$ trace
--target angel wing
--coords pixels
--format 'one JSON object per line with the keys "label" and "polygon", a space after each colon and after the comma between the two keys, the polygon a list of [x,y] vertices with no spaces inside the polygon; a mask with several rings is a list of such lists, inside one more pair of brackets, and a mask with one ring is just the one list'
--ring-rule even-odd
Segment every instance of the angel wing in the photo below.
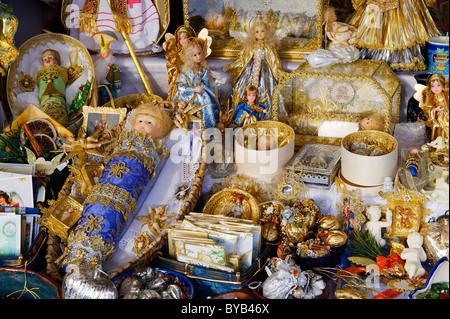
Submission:
{"label": "angel wing", "polygon": [[207,28],[203,28],[198,34],[198,39],[200,39],[204,41],[203,52],[204,56],[204,60],[205,59],[210,55],[212,51],[210,47],[211,47],[212,42],[212,38],[208,35],[208,30]]}
{"label": "angel wing", "polygon": [[414,88],[416,91],[416,92],[413,96],[419,103],[419,107],[421,107],[423,106],[422,95],[423,90],[427,87],[426,86],[418,83],[414,86]]}
{"label": "angel wing", "polygon": [[230,30],[229,31],[230,36],[234,38],[240,43],[241,43],[247,38],[248,34],[248,33],[244,31]]}
{"label": "angel wing", "polygon": [[57,155],[51,160],[51,165],[49,169],[46,170],[46,175],[52,175],[58,165],[62,162],[61,161],[65,154],[63,153],[61,153]]}
{"label": "angel wing", "polygon": [[28,148],[24,146],[27,156],[27,160],[29,164],[34,164],[36,160],[36,155]]}
{"label": "angel wing", "polygon": [[274,33],[275,37],[279,39],[281,39],[287,37],[288,34],[292,32],[293,28],[292,26],[288,26],[280,29],[277,29]]}
{"label": "angel wing", "polygon": [[172,42],[176,41],[175,37],[174,35],[170,33],[166,33],[164,37],[165,39],[165,41],[162,46],[165,51],[167,51],[167,46],[171,44]]}

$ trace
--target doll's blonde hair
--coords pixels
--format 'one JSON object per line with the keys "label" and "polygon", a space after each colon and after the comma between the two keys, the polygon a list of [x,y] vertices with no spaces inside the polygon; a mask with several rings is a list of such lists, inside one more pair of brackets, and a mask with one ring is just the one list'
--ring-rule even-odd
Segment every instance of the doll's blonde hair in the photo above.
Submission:
{"label": "doll's blonde hair", "polygon": [[252,84],[248,85],[245,89],[245,94],[244,99],[247,103],[247,94],[252,93],[256,93],[257,95],[258,90],[256,86]]}
{"label": "doll's blonde hair", "polygon": [[422,92],[422,101],[423,105],[430,106],[435,106],[435,98],[434,100],[435,95],[431,90],[432,85],[436,80],[439,83],[443,90],[443,92],[442,92],[447,98],[445,105],[448,109],[449,84],[449,80],[446,80],[444,76],[440,74],[433,74],[428,78],[427,85]]}
{"label": "doll's blonde hair", "polygon": [[279,42],[277,38],[275,36],[273,31],[269,26],[267,23],[260,19],[258,19],[252,23],[248,32],[248,36],[247,37],[244,41],[243,46],[244,49],[248,49],[255,43],[256,39],[255,34],[255,30],[257,26],[264,25],[266,29],[266,36],[264,40],[264,43],[268,45],[270,47],[274,49],[277,49]]}
{"label": "doll's blonde hair", "polygon": [[207,63],[205,57],[204,47],[203,44],[204,44],[200,39],[196,38],[190,38],[188,43],[183,47],[182,54],[183,65],[182,68],[182,72],[186,72],[192,70],[194,65],[194,61],[193,63],[192,58],[193,51],[195,48],[199,48],[202,52],[202,61],[200,62],[200,66],[207,68],[208,68]]}
{"label": "doll's blonde hair", "polygon": [[157,121],[159,127],[160,133],[158,137],[159,139],[165,137],[170,131],[172,127],[172,120],[168,112],[164,110],[160,107],[152,103],[143,103],[137,107],[133,118],[131,122],[131,126],[133,127],[136,121],[137,115],[146,115],[151,117]]}

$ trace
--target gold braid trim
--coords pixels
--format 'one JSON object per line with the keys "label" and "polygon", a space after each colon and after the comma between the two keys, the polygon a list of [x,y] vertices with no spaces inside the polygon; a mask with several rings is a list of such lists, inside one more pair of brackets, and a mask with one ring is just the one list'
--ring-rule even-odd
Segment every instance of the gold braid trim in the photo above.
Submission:
{"label": "gold braid trim", "polygon": [[71,264],[87,266],[89,268],[94,269],[96,265],[103,263],[110,257],[115,250],[113,245],[105,243],[100,235],[88,236],[86,232],[82,231],[78,231],[75,233],[70,233],[68,242],[71,243],[65,248],[64,253],[54,262],[60,268]]}
{"label": "gold braid trim", "polygon": [[99,183],[93,187],[89,196],[85,200],[84,204],[91,203],[97,203],[103,206],[108,207],[112,207],[113,209],[122,213],[126,224],[130,215],[136,210],[136,199],[133,198],[129,192],[121,188],[111,184]]}

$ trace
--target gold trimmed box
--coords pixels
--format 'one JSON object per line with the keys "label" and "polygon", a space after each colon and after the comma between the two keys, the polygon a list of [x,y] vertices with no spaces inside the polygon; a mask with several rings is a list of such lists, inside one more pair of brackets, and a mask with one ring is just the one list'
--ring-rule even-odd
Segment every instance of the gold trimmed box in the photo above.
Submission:
{"label": "gold trimmed box", "polygon": [[303,61],[303,55],[323,47],[323,7],[328,4],[330,0],[276,0],[272,1],[250,0],[183,0],[184,24],[190,26],[197,32],[203,28],[207,28],[212,39],[212,51],[211,58],[228,59],[234,59],[242,48],[241,43],[231,34],[247,32],[253,18],[258,13],[268,22],[273,30],[290,30],[281,40],[278,54],[282,60],[291,61]]}
{"label": "gold trimmed box", "polygon": [[320,144],[311,144],[307,143],[301,148],[287,166],[289,170],[293,169],[300,172],[300,177],[304,183],[313,188],[329,189],[333,183],[335,178],[336,177],[340,167],[341,152],[340,151],[340,146]]}
{"label": "gold trimmed box", "polygon": [[[321,140],[332,139],[340,140],[345,136],[324,136],[319,134],[321,125],[329,121],[333,121],[343,124],[357,124],[363,118],[370,114],[375,113],[379,114],[383,119],[382,132],[391,133],[395,123],[398,123],[400,115],[401,89],[401,81],[388,65],[382,61],[368,60],[358,60],[351,63],[339,63],[325,67],[314,68],[306,62],[300,65],[295,71],[284,75],[280,82],[275,88],[273,94],[273,118],[288,124],[295,129],[296,136],[296,145],[300,144],[302,139],[308,139],[308,143],[321,143]],[[333,143],[334,146],[341,143]]]}

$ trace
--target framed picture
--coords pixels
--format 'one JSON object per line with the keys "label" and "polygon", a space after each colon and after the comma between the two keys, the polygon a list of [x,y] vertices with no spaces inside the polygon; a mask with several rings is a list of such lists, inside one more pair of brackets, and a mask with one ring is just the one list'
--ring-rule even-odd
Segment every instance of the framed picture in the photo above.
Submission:
{"label": "framed picture", "polygon": [[76,223],[81,216],[83,209],[83,205],[78,202],[74,199],[70,197],[66,196],[60,196],[55,203],[52,204],[48,210],[44,212],[41,222],[45,227],[47,227],[50,233],[60,237],[63,242],[67,239],[69,229]]}
{"label": "framed picture", "polygon": [[272,0],[268,1],[256,0],[183,0],[184,24],[191,26],[197,33],[203,28],[207,28],[212,39],[212,52],[211,57],[229,59],[236,57],[241,49],[241,43],[232,35],[241,32],[247,32],[256,13],[266,19],[274,31],[289,28],[287,35],[281,39],[279,54],[281,59],[291,61],[302,61],[303,54],[311,52],[322,47],[323,38],[322,25],[323,20],[322,16],[323,6],[328,4],[329,0]]}
{"label": "framed picture", "polygon": [[93,186],[97,183],[101,173],[102,172],[104,168],[103,164],[86,164],[81,170],[82,173],[85,181],[88,183],[88,187],[92,187]]}
{"label": "framed picture", "polygon": [[83,106],[83,117],[82,132],[86,133],[86,137],[93,135],[95,133],[99,134],[99,140],[106,139],[108,138],[108,134],[116,125],[120,123],[125,119],[127,112],[127,108],[97,107]]}
{"label": "framed picture", "polygon": [[4,175],[0,175],[0,206],[30,207],[34,207],[33,183],[31,175],[13,174],[15,176],[10,176],[8,174]]}

